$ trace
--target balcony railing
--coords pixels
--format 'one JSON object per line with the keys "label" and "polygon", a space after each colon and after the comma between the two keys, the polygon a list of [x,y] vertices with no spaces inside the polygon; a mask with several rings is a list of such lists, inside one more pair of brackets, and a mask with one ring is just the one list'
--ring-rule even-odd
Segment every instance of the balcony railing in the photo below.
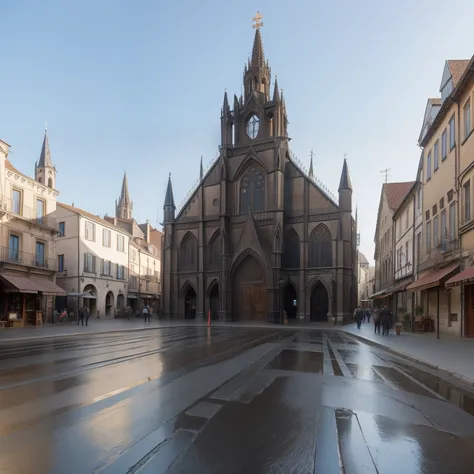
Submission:
{"label": "balcony railing", "polygon": [[0,212],[7,212],[14,215],[18,217],[26,220],[39,226],[46,227],[52,229],[56,229],[56,220],[50,216],[38,216],[35,210],[31,207],[14,202],[12,198],[5,196],[0,195]]}
{"label": "balcony railing", "polygon": [[6,262],[25,266],[45,269],[55,271],[57,270],[57,260],[54,258],[41,257],[37,255],[25,252],[23,252],[13,248],[4,247],[0,247],[0,262]]}

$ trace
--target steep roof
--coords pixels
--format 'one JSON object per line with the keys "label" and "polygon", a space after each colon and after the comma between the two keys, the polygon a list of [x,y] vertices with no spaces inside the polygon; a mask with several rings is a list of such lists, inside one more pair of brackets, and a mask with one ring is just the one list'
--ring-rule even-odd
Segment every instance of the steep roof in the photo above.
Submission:
{"label": "steep roof", "polygon": [[125,234],[130,235],[129,233],[120,227],[114,225],[110,222],[98,216],[79,208],[62,203],[57,202],[57,206],[63,207],[65,209],[75,213],[81,216],[96,222],[107,227],[112,228]]}
{"label": "steep roof", "polygon": [[389,206],[391,210],[396,211],[400,206],[407,195],[415,183],[415,181],[411,181],[407,182],[389,183],[384,183],[383,187],[387,200]]}
{"label": "steep roof", "polygon": [[449,69],[450,70],[453,82],[453,87],[456,87],[459,81],[466,69],[470,61],[471,60],[448,60],[447,62]]}
{"label": "steep roof", "polygon": [[352,191],[352,187],[348,169],[347,161],[344,157],[343,167],[340,180],[338,191],[340,191],[343,189],[348,189]]}
{"label": "steep roof", "polygon": [[252,53],[252,58],[251,62],[252,66],[259,66],[264,64],[265,60],[264,55],[263,44],[260,31],[258,27],[256,30],[253,46]]}
{"label": "steep roof", "polygon": [[38,162],[37,167],[49,167],[53,168],[53,162],[52,164],[51,154],[47,132],[45,131],[40,157]]}

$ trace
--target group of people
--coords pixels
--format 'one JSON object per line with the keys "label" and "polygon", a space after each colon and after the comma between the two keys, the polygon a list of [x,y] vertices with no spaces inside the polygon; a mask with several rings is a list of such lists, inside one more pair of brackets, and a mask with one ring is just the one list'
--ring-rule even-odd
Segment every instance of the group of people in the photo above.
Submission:
{"label": "group of people", "polygon": [[366,319],[369,324],[372,316],[373,316],[374,328],[374,334],[380,334],[380,329],[382,326],[382,335],[388,335],[393,321],[393,315],[391,310],[385,304],[382,309],[376,308],[373,311],[369,308],[362,308],[359,306],[355,309],[354,314],[354,319],[357,324],[357,328],[360,329],[362,324]]}

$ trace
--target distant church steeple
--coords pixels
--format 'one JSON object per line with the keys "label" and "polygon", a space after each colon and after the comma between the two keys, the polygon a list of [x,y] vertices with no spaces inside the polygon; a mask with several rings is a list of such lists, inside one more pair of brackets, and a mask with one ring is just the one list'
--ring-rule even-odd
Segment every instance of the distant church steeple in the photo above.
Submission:
{"label": "distant church steeple", "polygon": [[121,192],[118,202],[116,199],[116,217],[123,219],[132,219],[133,204],[130,198],[128,188],[128,184],[126,172],[124,174]]}
{"label": "distant church steeple", "polygon": [[45,132],[41,151],[39,161],[35,165],[35,180],[44,185],[54,189],[56,185],[56,169],[52,162],[51,154],[47,132],[47,128],[45,126]]}

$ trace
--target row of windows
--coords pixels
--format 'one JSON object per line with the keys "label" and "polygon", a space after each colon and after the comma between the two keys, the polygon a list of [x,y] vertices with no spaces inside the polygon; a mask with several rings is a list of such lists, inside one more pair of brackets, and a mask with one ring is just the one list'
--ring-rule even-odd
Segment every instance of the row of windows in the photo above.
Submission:
{"label": "row of windows", "polygon": [[405,246],[401,246],[397,249],[396,256],[396,269],[399,270],[406,267],[411,261],[410,256],[411,240],[409,240],[405,242]]}
{"label": "row of windows", "polygon": [[[137,276],[130,276],[129,283],[129,289],[132,290],[139,290],[138,281],[139,283],[139,281]],[[149,280],[143,280],[142,282],[143,285],[143,281],[145,282],[145,287],[147,291],[150,291],[150,282]]]}
{"label": "row of windows", "polygon": [[45,250],[46,248],[45,242],[36,239],[35,248],[35,254],[30,262],[30,254],[23,254],[20,249],[21,249],[21,236],[16,234],[11,233],[9,237],[8,258],[10,262],[20,263],[29,265],[31,264],[37,267],[42,268],[48,268],[48,261]]}
{"label": "row of windows", "polygon": [[[84,253],[84,272],[93,273],[97,273],[97,260],[99,260],[101,266],[100,271],[102,275],[107,276],[113,276],[114,272],[112,271],[115,265],[115,270],[116,278],[121,280],[125,279],[125,266],[120,264],[115,264],[110,261],[105,259],[101,259],[94,255],[90,253]],[[64,256],[63,254],[62,259],[63,271],[64,269]]]}
{"label": "row of windows", "polygon": [[[25,212],[26,208],[23,204],[23,191],[15,188],[13,188],[12,193],[12,197],[11,212],[12,212],[18,215],[28,217],[28,218],[32,217],[29,212]],[[46,204],[45,200],[36,197],[35,206],[36,206],[34,211],[37,220],[41,220],[45,216],[46,212]]]}
{"label": "row of windows", "polygon": [[455,203],[452,203],[449,207],[449,216],[447,214],[447,209],[443,208],[439,214],[433,215],[431,220],[427,221],[425,225],[425,249],[427,253],[433,248],[437,248],[441,245],[445,245],[454,240],[456,227],[456,212]]}
{"label": "row of windows", "polygon": [[[314,229],[310,235],[308,243],[308,268],[330,267],[333,265],[332,246],[332,237],[330,231],[324,224],[321,224]],[[188,233],[181,242],[179,267],[181,271],[196,271],[198,267],[198,242],[196,237],[192,234]],[[285,235],[282,262],[283,268],[300,268],[301,264],[300,257],[300,240],[298,235],[293,228]],[[216,233],[211,239],[206,250],[207,259],[206,263],[208,270],[219,270],[221,267],[221,245],[220,234]]]}
{"label": "row of windows", "polygon": [[[89,241],[96,242],[96,224],[89,221],[85,221],[85,239]],[[110,229],[105,229],[105,227],[102,231],[102,245],[105,247],[110,248],[112,244],[112,234]],[[117,234],[117,250],[125,253],[125,238],[123,235]],[[64,231],[64,223],[59,223],[63,225],[63,230]],[[64,236],[66,234],[63,232]]]}
{"label": "row of windows", "polygon": [[[427,156],[426,169],[426,181],[430,180],[432,176],[432,168],[435,173],[439,168],[439,164],[440,152],[442,162],[447,158],[448,150],[447,151],[448,143],[448,129],[449,127],[449,148],[450,152],[455,146],[456,142],[455,132],[456,134],[455,119],[454,114],[449,121],[448,127],[443,130],[441,137],[441,151],[440,148],[439,138],[435,143],[432,150],[430,150]],[[470,134],[472,130],[471,125],[471,103],[469,99],[463,106],[462,119],[463,117],[462,139],[465,140]]]}

